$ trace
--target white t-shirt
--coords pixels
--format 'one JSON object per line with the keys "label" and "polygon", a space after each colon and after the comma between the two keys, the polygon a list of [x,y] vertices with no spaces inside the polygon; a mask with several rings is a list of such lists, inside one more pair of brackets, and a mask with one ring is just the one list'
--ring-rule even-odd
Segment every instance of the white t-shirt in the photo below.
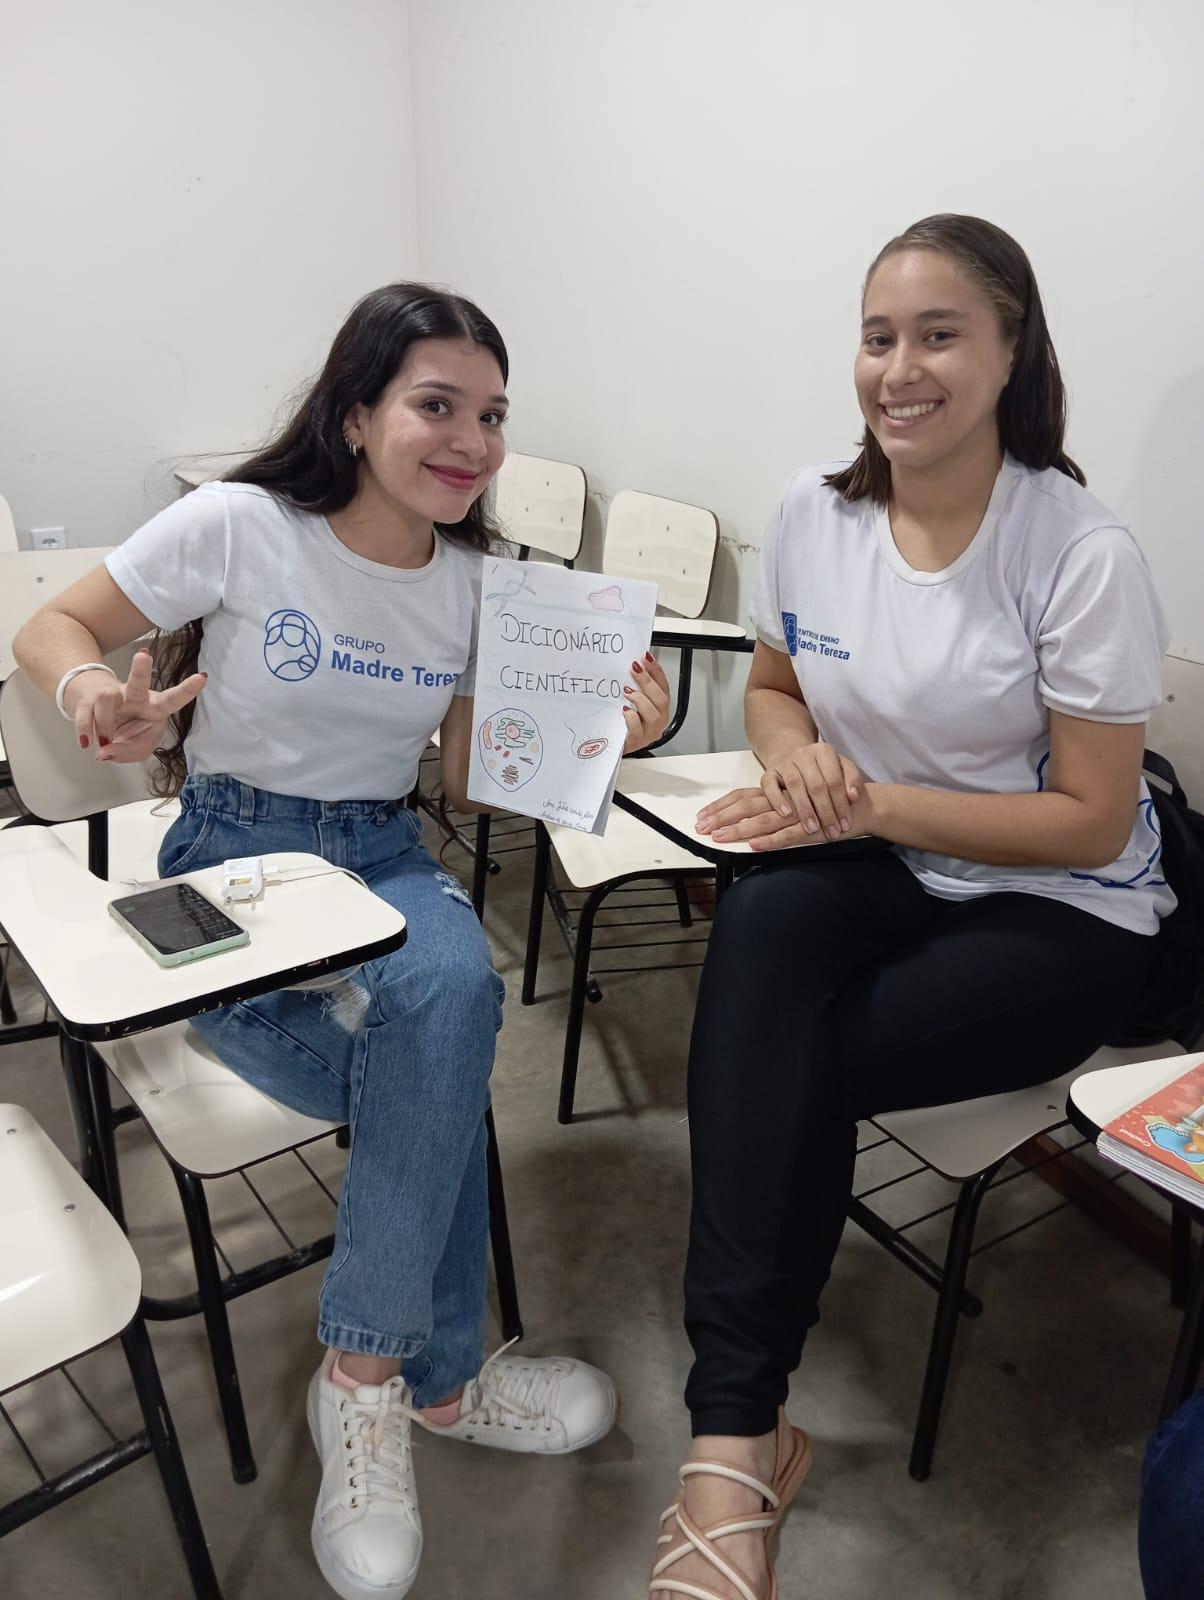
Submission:
{"label": "white t-shirt", "polygon": [[153,518],[105,559],[110,574],[132,603],[160,628],[174,629],[195,618],[204,623],[199,668],[209,674],[185,747],[189,772],[230,775],[259,789],[318,800],[395,800],[413,789],[422,751],[456,696],[473,693],[482,558],[436,534],[433,559],[421,569],[399,569],[357,556],[338,539],[324,516],[293,509],[259,487],[215,482],[190,493]]}
{"label": "white t-shirt", "polygon": [[[788,483],[762,549],[751,609],[759,639],[789,656],[821,738],[854,761],[871,780],[973,793],[1027,793],[1044,787],[1050,749],[1050,710],[1108,723],[1142,723],[1162,699],[1161,674],[1169,630],[1144,557],[1128,530],[1082,487],[1057,470],[1032,471],[1008,456],[999,474],[980,528],[962,556],[941,572],[914,571],[895,546],[887,511],[866,498],[851,505],[822,481],[824,467],[801,469]],[[1093,870],[989,865],[904,847],[898,851],[928,892],[954,901],[996,891],[1020,891],[1062,899],[1126,928],[1151,934],[1176,901],[1160,870],[1160,838],[1144,781],[1127,850],[1111,866]]]}

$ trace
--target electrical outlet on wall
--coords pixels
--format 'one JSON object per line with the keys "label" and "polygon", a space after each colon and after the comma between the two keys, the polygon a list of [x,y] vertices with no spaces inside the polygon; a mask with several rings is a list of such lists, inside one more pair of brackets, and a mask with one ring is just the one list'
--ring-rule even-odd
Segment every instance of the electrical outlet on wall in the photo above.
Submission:
{"label": "electrical outlet on wall", "polygon": [[31,547],[35,550],[66,549],[66,528],[62,526],[30,528]]}

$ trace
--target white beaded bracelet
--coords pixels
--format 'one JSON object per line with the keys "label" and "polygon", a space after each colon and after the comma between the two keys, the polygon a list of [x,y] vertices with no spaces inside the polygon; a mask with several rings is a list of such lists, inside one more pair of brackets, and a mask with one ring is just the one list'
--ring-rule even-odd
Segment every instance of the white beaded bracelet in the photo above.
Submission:
{"label": "white beaded bracelet", "polygon": [[61,714],[69,721],[74,721],[72,714],[65,709],[64,698],[65,690],[72,679],[83,672],[95,670],[103,670],[116,678],[117,675],[113,669],[102,662],[92,662],[78,665],[65,672],[60,681],[55,693],[55,703]]}

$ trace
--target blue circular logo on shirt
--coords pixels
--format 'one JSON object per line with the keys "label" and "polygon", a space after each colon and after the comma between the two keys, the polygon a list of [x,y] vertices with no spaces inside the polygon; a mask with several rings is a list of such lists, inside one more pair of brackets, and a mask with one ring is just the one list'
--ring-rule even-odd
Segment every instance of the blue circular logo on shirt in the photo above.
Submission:
{"label": "blue circular logo on shirt", "polygon": [[269,616],[265,625],[264,658],[269,670],[279,679],[292,682],[308,678],[316,669],[320,661],[321,639],[317,625],[304,613],[294,608],[277,609]]}

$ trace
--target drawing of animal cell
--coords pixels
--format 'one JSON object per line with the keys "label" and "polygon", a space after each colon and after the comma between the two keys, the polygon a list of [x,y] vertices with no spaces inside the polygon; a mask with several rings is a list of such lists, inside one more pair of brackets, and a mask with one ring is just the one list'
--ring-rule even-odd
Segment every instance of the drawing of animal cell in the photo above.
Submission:
{"label": "drawing of animal cell", "polygon": [[486,719],[477,730],[483,765],[493,781],[503,788],[515,791],[531,780],[541,765],[543,744],[537,724],[527,712],[513,708],[506,708]]}

